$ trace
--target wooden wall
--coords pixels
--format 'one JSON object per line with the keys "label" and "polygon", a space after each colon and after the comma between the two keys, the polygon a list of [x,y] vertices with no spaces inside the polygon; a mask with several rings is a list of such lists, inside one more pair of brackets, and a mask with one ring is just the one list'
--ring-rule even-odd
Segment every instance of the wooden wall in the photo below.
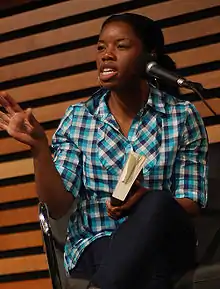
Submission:
{"label": "wooden wall", "polygon": [[[143,1],[113,0],[93,0],[55,1],[49,6],[47,1],[21,1],[22,5],[18,6],[18,1],[11,1],[16,6],[9,9],[2,6],[0,10],[0,90],[6,90],[21,104],[23,108],[32,107],[37,118],[42,124],[50,139],[66,108],[71,104],[87,98],[97,87],[96,75],[94,59],[95,51],[95,45],[101,24],[108,15],[125,11],[131,11],[146,15],[158,21],[163,28],[166,42],[166,50],[176,62],[180,73],[192,80],[202,83],[207,90],[206,95],[209,103],[219,116],[214,116],[195,95],[188,91],[184,91],[184,97],[192,101],[196,106],[204,119],[210,139],[210,144],[220,142],[220,43],[220,0],[177,0],[161,1],[153,0]],[[11,139],[5,132],[0,132],[0,288],[8,289],[43,288],[51,288],[46,260],[42,247],[42,242],[37,213],[37,200],[35,192],[32,161],[27,147]]]}

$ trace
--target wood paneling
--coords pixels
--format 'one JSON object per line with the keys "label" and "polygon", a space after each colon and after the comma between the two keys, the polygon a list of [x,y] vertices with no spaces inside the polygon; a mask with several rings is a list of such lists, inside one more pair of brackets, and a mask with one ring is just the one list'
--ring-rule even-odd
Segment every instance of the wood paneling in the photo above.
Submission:
{"label": "wood paneling", "polygon": [[[138,7],[139,3],[126,0],[99,0],[89,1],[71,0],[53,4],[44,7],[5,17],[0,20],[0,33],[4,40],[0,44],[0,54],[4,65],[0,67],[0,73],[1,85],[10,85],[9,93],[20,103],[30,101],[34,105],[33,112],[36,118],[43,124],[60,119],[69,105],[85,100],[91,95],[86,95],[82,90],[99,86],[95,69],[89,72],[90,66],[85,64],[95,61],[96,47],[93,42],[86,42],[86,38],[97,35],[101,25],[106,16],[106,10],[99,9],[125,3],[124,7]],[[220,70],[213,68],[220,59],[220,45],[216,35],[220,33],[220,17],[214,12],[219,6],[219,0],[172,0],[150,5],[146,2],[146,6],[130,10],[130,11],[148,16],[156,20],[163,20],[165,41],[170,50],[176,52],[170,54],[179,68],[186,72],[190,80],[202,83],[205,88],[214,90],[207,101],[216,112],[220,115],[220,100],[217,90],[219,88]],[[3,208],[0,212],[0,220],[1,228],[8,230],[13,226],[32,229],[30,224],[38,222],[38,206],[32,203],[37,196],[34,182],[20,183],[16,184],[10,183],[11,178],[33,174],[33,161],[24,152],[29,150],[28,146],[21,144],[8,136],[0,138],[0,179],[11,184],[0,187],[0,204]],[[44,254],[15,257],[15,253],[14,257],[0,258],[0,276],[18,273],[36,272],[49,269]],[[42,246],[42,238],[40,230],[27,231],[19,229],[19,232],[1,233],[0,238],[0,251],[21,252],[37,247]],[[203,118],[209,117],[209,125],[207,129],[210,144],[220,142],[220,125],[218,121],[201,101],[193,101],[194,104]],[[0,284],[0,288],[13,289],[35,289],[40,288],[51,289],[50,278],[37,280],[17,281]],[[50,144],[55,128],[50,127],[46,132]],[[65,98],[61,99],[61,95],[66,93],[74,93],[73,100]],[[200,40],[201,46],[197,47],[197,39],[205,36],[206,42]],[[82,44],[82,48],[73,45],[75,40]],[[91,11],[90,18],[86,19],[87,13]],[[83,19],[78,16],[83,13]],[[72,45],[66,45],[69,41]],[[199,73],[197,67],[201,67]],[[20,56],[21,52],[26,55]],[[189,91],[183,90],[184,94]],[[96,9],[100,10],[96,13]]]}
{"label": "wood paneling", "polygon": [[26,248],[33,247],[42,246],[43,244],[42,234],[40,230],[38,231],[34,231],[18,233],[9,234],[1,235],[0,250],[1,251],[5,251],[9,250]]}
{"label": "wood paneling", "polygon": [[[61,3],[55,4],[48,7],[41,8],[31,11],[20,14],[15,15],[4,18],[4,25],[0,25],[0,33],[4,33],[32,26],[41,24],[47,22],[60,19],[71,16],[110,6],[116,4],[129,2],[129,0],[97,0],[93,1],[89,0],[76,0],[72,1],[68,1]],[[16,25],[13,24],[16,23]]]}
{"label": "wood paneling", "polygon": [[29,182],[31,183],[26,183],[22,184],[12,185],[1,187],[0,188],[0,204],[16,201],[27,199],[35,198],[37,197],[36,192],[35,183],[33,182]]}
{"label": "wood paneling", "polygon": [[220,59],[220,43],[216,43],[218,44],[213,44],[196,48],[178,52],[174,53],[171,53],[170,56],[176,63],[178,68],[190,67],[191,66],[214,61]]}
{"label": "wood paneling", "polygon": [[91,72],[79,73],[81,74],[72,75],[51,80],[47,81],[43,81],[39,83],[36,83],[15,88],[7,90],[9,94],[11,94],[15,98],[17,102],[20,102],[30,100],[39,99],[58,94],[62,93],[71,92],[92,87],[98,85],[97,75],[97,71],[89,71]]}
{"label": "wood paneling", "polygon": [[215,125],[206,127],[209,139],[209,143],[218,143],[220,140],[220,124]]}
{"label": "wood paneling", "polygon": [[[49,31],[24,37],[20,39],[10,40],[12,41],[3,42],[0,46],[0,53],[3,58],[25,52],[43,48],[84,38],[96,35],[99,33],[101,25],[106,18],[106,17],[88,21]],[[189,23],[176,26],[164,29],[165,40],[167,44],[212,34],[220,32],[220,16],[214,17]],[[147,8],[140,8],[135,11],[141,14],[148,15]],[[170,7],[173,6],[173,1],[169,1]],[[155,9],[158,9],[159,4],[155,5]],[[171,16],[168,12],[167,17]],[[169,11],[171,12],[174,10],[170,9]],[[154,17],[155,21],[158,18]]]}
{"label": "wood paneling", "polygon": [[[38,222],[38,206],[31,206],[33,207],[20,208],[16,209],[12,209],[0,211],[0,222],[2,227],[6,226],[10,226],[14,225],[31,223],[34,222]],[[1,273],[1,269],[0,271]]]}
{"label": "wood paneling", "polygon": [[1,0],[0,3],[0,10],[3,10],[11,8],[17,7],[21,5],[29,3],[34,1],[38,1],[36,0]]}
{"label": "wood paneling", "polygon": [[44,278],[46,279],[29,280],[25,281],[11,282],[2,284],[2,286],[0,283],[0,288],[3,289],[39,289],[52,289],[52,287],[51,280],[48,278]]}
{"label": "wood paneling", "polygon": [[38,271],[45,270],[48,268],[47,263],[46,257],[44,254],[29,256],[10,258],[0,259],[0,269],[1,275],[6,275],[14,273],[20,273]]}
{"label": "wood paneling", "polygon": [[74,50],[43,57],[42,57],[40,62],[38,58],[33,60],[25,61],[20,63],[4,66],[0,68],[0,74],[2,81],[5,81],[41,73],[44,72],[51,71],[59,69],[73,66],[93,61],[95,61],[96,49],[96,45],[86,47]]}

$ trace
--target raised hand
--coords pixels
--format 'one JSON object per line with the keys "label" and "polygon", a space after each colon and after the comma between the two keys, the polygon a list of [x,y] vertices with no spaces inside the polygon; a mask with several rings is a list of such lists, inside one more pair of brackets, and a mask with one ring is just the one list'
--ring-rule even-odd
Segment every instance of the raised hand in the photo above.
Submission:
{"label": "raised hand", "polygon": [[4,113],[0,111],[0,129],[7,131],[10,136],[19,141],[23,143],[28,145],[33,148],[38,146],[39,143],[47,141],[46,135],[43,129],[39,123],[35,118],[32,113],[31,109],[23,110],[9,94],[5,92],[0,92],[0,103],[4,108],[6,112]]}

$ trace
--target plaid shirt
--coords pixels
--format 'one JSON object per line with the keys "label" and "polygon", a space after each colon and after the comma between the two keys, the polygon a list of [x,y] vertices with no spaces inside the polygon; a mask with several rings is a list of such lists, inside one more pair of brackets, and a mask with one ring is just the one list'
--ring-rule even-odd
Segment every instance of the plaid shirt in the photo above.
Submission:
{"label": "plaid shirt", "polygon": [[79,103],[68,108],[53,138],[54,158],[55,165],[63,180],[65,187],[76,198],[77,204],[70,218],[67,233],[64,258],[65,268],[67,273],[74,268],[82,252],[91,242],[103,236],[110,236],[125,219],[116,221],[108,217],[106,207],[106,201],[114,190],[129,152],[132,150],[140,154],[146,155],[148,160],[143,170],[143,185],[148,188],[171,191],[176,198],[189,198],[197,202],[202,206],[206,206],[207,198],[207,170],[206,161],[208,141],[205,128],[201,118],[193,105],[187,101],[181,101],[152,87],[147,102],[134,119],[127,138],[120,131],[119,126],[110,112],[106,102],[108,91],[100,88],[87,102]]}

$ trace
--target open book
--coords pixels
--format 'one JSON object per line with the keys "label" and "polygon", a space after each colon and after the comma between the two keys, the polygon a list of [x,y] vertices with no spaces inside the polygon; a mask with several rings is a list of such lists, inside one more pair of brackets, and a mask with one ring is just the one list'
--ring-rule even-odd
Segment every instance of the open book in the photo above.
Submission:
{"label": "open book", "polygon": [[145,164],[146,160],[146,157],[138,154],[132,151],[129,154],[129,155],[124,168],[121,174],[118,182],[112,195],[113,200],[118,200],[118,204],[124,201],[132,186],[135,181],[140,173]]}

